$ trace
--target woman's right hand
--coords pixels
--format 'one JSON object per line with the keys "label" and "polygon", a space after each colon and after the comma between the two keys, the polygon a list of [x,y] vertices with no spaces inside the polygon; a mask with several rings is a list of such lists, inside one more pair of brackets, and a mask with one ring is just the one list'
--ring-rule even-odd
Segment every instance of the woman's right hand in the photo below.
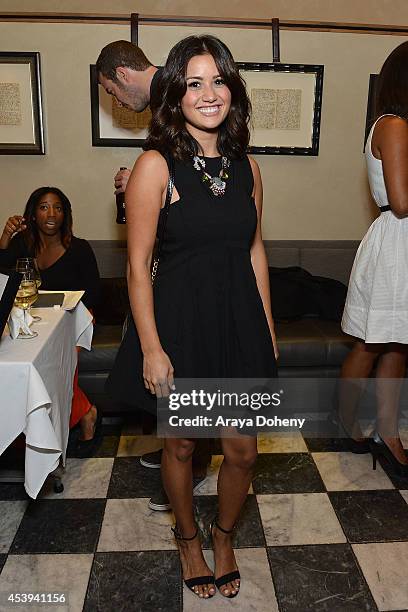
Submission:
{"label": "woman's right hand", "polygon": [[0,240],[0,248],[4,249],[8,248],[10,242],[12,238],[15,234],[20,232],[26,229],[25,221],[24,217],[18,215],[14,215],[9,218],[6,223]]}
{"label": "woman's right hand", "polygon": [[167,397],[174,388],[174,370],[168,355],[161,349],[151,353],[144,354],[143,369],[143,374],[144,384],[147,390],[148,390],[158,398]]}

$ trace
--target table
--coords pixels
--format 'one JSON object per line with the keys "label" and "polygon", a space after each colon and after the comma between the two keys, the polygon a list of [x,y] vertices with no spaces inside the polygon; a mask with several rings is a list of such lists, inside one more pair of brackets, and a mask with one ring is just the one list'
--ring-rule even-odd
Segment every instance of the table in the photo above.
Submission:
{"label": "table", "polygon": [[22,431],[26,437],[25,468],[25,489],[30,497],[36,498],[47,476],[58,467],[61,456],[64,464],[68,439],[74,373],[77,362],[76,345],[90,350],[93,330],[92,316],[80,301],[72,312],[54,308],[35,309],[35,311],[43,320],[33,324],[33,328],[38,332],[38,336],[32,339],[13,339],[5,332],[0,340],[0,455]]}

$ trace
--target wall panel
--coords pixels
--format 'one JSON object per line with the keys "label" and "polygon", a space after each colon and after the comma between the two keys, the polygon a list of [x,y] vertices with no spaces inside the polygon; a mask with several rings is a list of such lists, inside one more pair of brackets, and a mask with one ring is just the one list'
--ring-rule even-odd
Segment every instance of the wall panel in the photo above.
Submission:
{"label": "wall panel", "polygon": [[[325,67],[320,153],[317,158],[290,158],[286,156],[258,156],[265,187],[264,237],[268,239],[360,239],[374,215],[368,192],[362,150],[369,73],[378,71],[388,52],[405,39],[397,36],[282,31],[281,36],[281,60],[290,62],[323,63]],[[30,192],[42,184],[54,184],[66,191],[73,203],[77,235],[93,239],[115,239],[124,237],[123,229],[114,224],[114,204],[112,177],[119,166],[132,164],[140,150],[91,147],[89,87],[89,64],[94,63],[102,45],[119,38],[129,39],[129,27],[115,25],[74,24],[0,23],[0,51],[41,51],[47,149],[47,156],[0,156],[0,182],[2,186],[0,203],[1,221],[14,212],[20,212]],[[221,37],[231,48],[238,61],[271,61],[271,38],[269,32],[261,30],[222,28],[207,29],[167,26],[142,26],[140,32],[140,43],[152,61],[158,64],[163,62],[171,45],[191,32],[211,32]]]}

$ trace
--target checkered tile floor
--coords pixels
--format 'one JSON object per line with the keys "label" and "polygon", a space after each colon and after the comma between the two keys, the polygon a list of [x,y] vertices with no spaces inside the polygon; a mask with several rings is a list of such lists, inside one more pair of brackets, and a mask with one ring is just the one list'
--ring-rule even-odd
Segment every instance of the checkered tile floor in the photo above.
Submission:
{"label": "checkered tile floor", "polygon": [[[6,610],[5,595],[12,592],[54,592],[68,594],[69,607],[46,609],[95,612],[122,611],[141,612],[215,610],[271,612],[408,610],[408,482],[393,477],[385,464],[373,473],[370,455],[356,455],[337,451],[329,441],[305,439],[300,435],[280,436],[263,435],[259,439],[260,455],[256,472],[235,537],[236,556],[242,577],[242,588],[237,599],[225,600],[219,593],[210,601],[199,600],[182,585],[178,555],[170,530],[173,520],[172,514],[149,511],[147,501],[159,485],[160,471],[141,467],[138,455],[158,447],[154,438],[137,436],[129,426],[104,425],[104,442],[92,459],[68,458],[63,494],[57,495],[47,486],[36,503],[27,499],[21,485],[0,485],[0,611]],[[206,557],[211,566],[212,556],[208,527],[216,507],[216,479],[222,456],[214,455],[207,479],[195,499]],[[45,607],[32,606],[9,609],[39,610]]]}

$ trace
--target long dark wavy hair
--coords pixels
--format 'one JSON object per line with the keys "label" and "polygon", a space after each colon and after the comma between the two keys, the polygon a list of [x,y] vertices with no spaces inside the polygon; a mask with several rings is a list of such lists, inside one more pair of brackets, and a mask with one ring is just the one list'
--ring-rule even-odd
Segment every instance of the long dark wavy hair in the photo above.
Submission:
{"label": "long dark wavy hair", "polygon": [[408,41],[401,44],[393,50],[386,60],[380,72],[377,92],[376,107],[376,116],[378,117],[384,114],[394,114],[408,120]]}
{"label": "long dark wavy hair", "polygon": [[63,222],[61,228],[61,242],[65,249],[69,248],[73,235],[72,226],[73,224],[71,204],[68,198],[59,188],[53,187],[40,187],[31,194],[27,202],[23,215],[27,227],[22,233],[23,238],[29,251],[34,254],[39,252],[41,247],[41,242],[40,237],[36,223],[35,218],[37,207],[42,198],[49,193],[55,194],[61,201],[63,212]]}
{"label": "long dark wavy hair", "polygon": [[219,39],[210,35],[190,36],[177,43],[170,52],[160,78],[161,103],[154,111],[147,138],[144,146],[144,150],[155,149],[164,154],[169,153],[178,159],[187,160],[199,153],[199,145],[186,129],[184,116],[179,103],[186,93],[186,72],[189,61],[195,56],[208,54],[212,56],[220,74],[231,93],[231,105],[228,115],[219,127],[217,145],[219,153],[231,159],[239,159],[245,156],[249,140],[249,124],[250,104],[245,85],[228,47]]}

